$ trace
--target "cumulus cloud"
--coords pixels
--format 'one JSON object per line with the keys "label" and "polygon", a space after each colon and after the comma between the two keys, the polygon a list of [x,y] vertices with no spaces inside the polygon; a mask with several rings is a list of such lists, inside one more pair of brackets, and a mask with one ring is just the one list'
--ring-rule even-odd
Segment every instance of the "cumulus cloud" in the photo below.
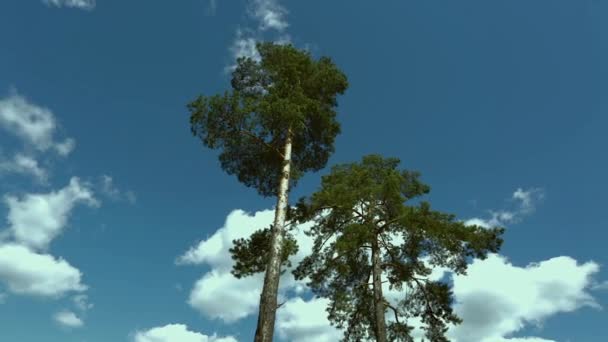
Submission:
{"label": "cumulus cloud", "polygon": [[49,6],[61,7],[65,7],[76,8],[86,10],[91,10],[95,8],[96,4],[96,0],[43,0],[43,4],[44,3]]}
{"label": "cumulus cloud", "polygon": [[82,327],[85,323],[73,312],[64,310],[56,313],[53,317],[56,322],[62,326],[69,328],[75,328]]}
{"label": "cumulus cloud", "polygon": [[70,213],[75,205],[82,203],[92,206],[99,205],[89,187],[74,176],[68,185],[61,190],[43,194],[27,194],[21,198],[14,196],[5,196],[4,200],[9,209],[8,218],[9,225],[8,229],[17,242],[35,249],[46,249],[51,241],[60,234],[65,227]]}
{"label": "cumulus cloud", "polygon": [[[466,275],[455,275],[444,269],[435,269],[429,277],[432,281],[451,277],[455,299],[455,310],[464,320],[463,324],[450,328],[449,338],[456,342],[524,342],[551,342],[540,337],[528,337],[512,338],[508,337],[531,325],[538,325],[555,314],[575,311],[583,307],[600,308],[588,290],[605,287],[593,281],[592,277],[600,270],[595,262],[579,263],[570,257],[562,256],[524,266],[513,265],[503,256],[492,254],[485,260],[474,260]],[[211,267],[197,282],[190,293],[189,304],[209,318],[216,318],[229,323],[256,313],[263,280],[262,274],[237,280],[230,273],[233,263],[228,250],[232,245],[232,240],[249,236],[254,230],[266,227],[272,222],[274,211],[267,210],[249,214],[237,209],[229,214],[224,225],[211,236],[196,244],[176,260],[177,264],[204,264]],[[304,282],[295,281],[289,270],[281,277],[279,301],[284,303],[277,312],[276,330],[282,339],[290,341],[337,341],[342,332],[329,324],[326,311],[328,300],[320,298],[305,300],[302,296],[306,294]],[[310,225],[298,226],[295,236],[300,246],[299,252],[292,260],[294,266],[311,251],[312,241],[303,233]],[[383,284],[384,290],[388,301],[394,303],[403,298],[405,292],[389,289],[387,284]],[[417,327],[413,334],[418,342],[423,336],[420,321],[410,320],[410,324]],[[387,320],[394,319],[387,312]]]}
{"label": "cumulus cloud", "polygon": [[600,308],[588,291],[593,281],[592,276],[599,271],[599,266],[593,262],[580,264],[574,259],[564,256],[557,257],[523,267],[514,266],[505,257],[498,255],[491,255],[485,260],[476,260],[470,265],[467,275],[454,275],[453,280],[453,290],[456,301],[455,310],[464,321],[464,323],[451,329],[451,334],[457,342],[481,341],[486,342],[501,341],[518,341],[506,337],[521,330],[527,325],[537,325],[549,317],[559,313],[571,312],[586,306]]}
{"label": "cumulus cloud", "polygon": [[82,275],[80,271],[61,258],[56,258],[47,254],[39,254],[24,246],[16,244],[5,244],[0,246],[0,279],[7,287],[10,292],[17,294],[31,295],[43,297],[59,297],[69,292],[80,292],[86,290],[86,286],[82,284],[81,279]]}
{"label": "cumulus cloud", "polygon": [[0,174],[5,173],[13,173],[31,175],[37,180],[42,183],[46,183],[48,179],[48,175],[47,171],[42,168],[39,164],[37,160],[30,156],[18,153],[14,156],[12,160],[8,160],[0,161]]}
{"label": "cumulus cloud", "polygon": [[477,217],[466,220],[464,224],[471,225],[476,225],[487,228],[506,225],[520,222],[524,217],[533,213],[536,209],[537,204],[544,199],[544,191],[540,188],[531,188],[526,190],[519,188],[514,191],[509,200],[515,205],[512,209],[492,210],[489,211],[490,217],[485,219]]}
{"label": "cumulus cloud", "polygon": [[259,212],[252,216],[240,210],[236,210],[229,214],[223,227],[207,239],[199,242],[176,260],[176,264],[206,264],[211,266],[211,270],[202,276],[196,283],[190,294],[188,302],[191,306],[207,317],[220,319],[226,322],[232,322],[245,317],[255,312],[257,308],[261,289],[263,276],[259,275],[237,279],[230,273],[233,263],[229,250],[232,246],[232,240],[240,238],[246,238],[255,230],[267,227],[272,221],[274,213],[270,210]]}
{"label": "cumulus cloud", "polygon": [[217,337],[217,335],[209,336],[188,330],[188,326],[181,324],[168,324],[168,325],[153,328],[146,331],[139,331],[134,334],[134,342],[238,342],[233,336],[222,337]]}
{"label": "cumulus cloud", "polygon": [[[263,283],[263,275],[259,274],[249,277],[237,279],[230,273],[233,263],[229,250],[233,245],[232,240],[247,237],[256,230],[268,227],[273,222],[274,210],[264,210],[251,215],[241,210],[235,210],[229,214],[223,227],[218,230],[210,237],[201,241],[175,260],[177,264],[205,264],[211,267],[210,271],[204,274],[196,283],[190,294],[188,302],[191,306],[207,317],[220,319],[226,322],[233,322],[257,312],[258,303]],[[312,240],[302,232],[310,225],[306,224],[298,227],[294,232],[300,246],[300,250],[292,259],[294,266],[312,249]],[[296,282],[291,273],[287,270],[280,280],[280,287],[281,299],[283,299],[287,291],[297,291],[303,288],[303,282]]]}
{"label": "cumulus cloud", "polygon": [[49,109],[38,106],[29,102],[23,97],[13,91],[10,96],[4,99],[0,100],[0,126],[24,140],[28,144],[40,151],[45,151],[52,149],[63,156],[67,155],[73,150],[75,143],[73,139],[67,139],[61,142],[55,141],[53,137],[57,128],[57,124],[54,115]]}
{"label": "cumulus cloud", "polygon": [[329,300],[322,298],[316,298],[306,301],[299,297],[295,297],[286,302],[277,312],[277,316],[276,329],[280,337],[285,340],[295,342],[328,342],[339,341],[343,336],[343,332],[335,327],[331,326],[327,318],[327,314],[326,309],[329,304]]}
{"label": "cumulus cloud", "polygon": [[231,323],[248,316],[256,312],[260,296],[263,279],[263,275],[257,275],[240,279],[235,279],[233,275],[228,272],[223,272],[215,270],[207,273],[195,283],[188,300],[188,304],[207,317],[219,319],[227,323]]}

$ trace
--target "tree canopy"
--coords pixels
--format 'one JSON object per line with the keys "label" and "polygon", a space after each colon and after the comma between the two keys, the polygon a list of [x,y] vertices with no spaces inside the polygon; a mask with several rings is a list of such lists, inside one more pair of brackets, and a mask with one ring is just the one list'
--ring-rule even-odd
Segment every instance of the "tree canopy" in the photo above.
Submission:
{"label": "tree canopy", "polygon": [[[419,180],[419,173],[397,169],[399,159],[370,155],[363,158],[362,162],[340,165],[333,168],[330,174],[323,177],[321,188],[308,198],[299,201],[296,215],[301,222],[314,220],[315,224],[307,233],[315,239],[312,254],[306,257],[294,271],[296,279],[310,279],[308,284],[316,296],[329,298],[328,317],[331,323],[346,330],[344,341],[358,341],[369,338],[379,341],[413,341],[410,335],[412,328],[407,322],[408,317],[421,317],[427,337],[432,341],[447,341],[445,334],[449,323],[457,324],[461,321],[452,310],[452,295],[448,283],[428,279],[434,267],[448,268],[458,274],[464,274],[471,258],[485,258],[488,252],[497,252],[502,244],[502,228],[487,229],[479,226],[467,226],[452,215],[433,210],[428,202],[418,200],[431,189]],[[388,282],[390,289],[405,290],[406,295],[396,303],[391,303],[382,293],[381,282]],[[390,309],[394,318],[382,332],[379,328],[384,325],[384,311]],[[372,275],[378,276],[370,283]]]}
{"label": "tree canopy", "polygon": [[221,150],[219,158],[222,167],[227,173],[236,175],[240,182],[255,189],[263,196],[276,196],[283,165],[283,149],[289,133],[292,137],[291,186],[307,171],[316,171],[324,167],[334,148],[334,139],[340,131],[340,126],[336,119],[337,95],[343,94],[348,86],[347,78],[327,56],[315,60],[308,52],[297,49],[291,45],[281,45],[270,43],[260,43],[256,46],[262,59],[257,60],[247,57],[239,58],[231,80],[232,90],[220,95],[200,96],[189,104],[191,131],[209,148]]}

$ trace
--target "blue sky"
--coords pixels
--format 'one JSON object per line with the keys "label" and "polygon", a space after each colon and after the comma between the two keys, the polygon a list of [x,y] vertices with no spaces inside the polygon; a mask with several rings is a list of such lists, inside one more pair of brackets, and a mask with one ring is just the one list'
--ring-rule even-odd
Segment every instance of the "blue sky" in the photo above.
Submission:
{"label": "blue sky", "polygon": [[[252,340],[261,278],[234,280],[230,275],[229,242],[271,222],[274,200],[262,198],[220,170],[216,152],[207,150],[190,134],[186,104],[198,94],[213,94],[229,87],[228,71],[236,56],[254,53],[250,44],[257,39],[288,41],[317,55],[330,55],[348,76],[351,87],[339,100],[339,118],[343,129],[328,165],[359,160],[369,152],[402,159],[402,167],[419,170],[432,189],[428,198],[434,207],[480,224],[498,223],[507,227],[504,246],[499,255],[472,264],[468,277],[453,277],[457,308],[466,323],[451,330],[451,338],[457,342],[544,341],[605,341],[600,333],[607,320],[608,291],[606,202],[608,165],[608,96],[608,3],[588,0],[490,1],[485,0],[352,2],[253,0],[210,1],[10,0],[0,2],[0,221],[0,340],[31,342],[159,341],[164,342],[243,341]],[[278,341],[335,341],[339,333],[324,320],[324,301],[311,298],[303,286],[286,276],[281,293],[286,303],[277,314]],[[316,190],[324,170],[306,176],[291,194],[293,200]]]}

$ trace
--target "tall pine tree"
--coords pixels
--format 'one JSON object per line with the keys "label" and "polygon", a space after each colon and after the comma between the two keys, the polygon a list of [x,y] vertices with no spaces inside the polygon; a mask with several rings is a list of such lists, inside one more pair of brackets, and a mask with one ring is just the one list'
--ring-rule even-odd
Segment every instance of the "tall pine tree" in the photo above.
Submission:
{"label": "tall pine tree", "polygon": [[290,45],[279,45],[271,43],[261,43],[256,46],[262,59],[239,58],[231,82],[232,90],[221,95],[200,96],[188,105],[192,133],[201,139],[206,147],[221,150],[219,158],[222,167],[227,173],[236,175],[239,181],[257,190],[261,196],[277,196],[275,220],[267,234],[269,253],[266,259],[264,285],[260,300],[260,307],[255,342],[271,342],[273,337],[284,234],[284,228],[289,190],[305,172],[323,168],[334,149],[334,141],[341,128],[336,119],[337,95],[344,93],[348,86],[347,78],[327,56],[316,60],[307,52],[297,49]]}

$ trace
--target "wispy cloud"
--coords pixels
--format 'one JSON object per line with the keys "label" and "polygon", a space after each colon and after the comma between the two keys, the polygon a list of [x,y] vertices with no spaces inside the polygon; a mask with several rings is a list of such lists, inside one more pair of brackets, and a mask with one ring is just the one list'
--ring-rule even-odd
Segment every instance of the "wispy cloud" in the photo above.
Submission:
{"label": "wispy cloud", "polygon": [[[248,57],[258,61],[260,57],[256,47],[256,42],[262,39],[266,35],[270,35],[270,40],[280,44],[284,44],[289,43],[291,39],[286,30],[290,26],[286,18],[289,11],[276,0],[251,0],[248,5],[247,12],[250,18],[254,20],[254,27],[237,28],[236,36],[230,48],[230,52],[232,53],[233,61],[241,57]],[[226,68],[228,72],[234,70],[235,65],[231,65]]]}
{"label": "wispy cloud", "polygon": [[112,200],[119,201],[126,201],[134,205],[136,201],[136,196],[134,192],[130,190],[125,191],[121,190],[116,186],[112,177],[107,175],[102,175],[100,178],[100,184],[99,186],[102,194],[106,196]]}
{"label": "wispy cloud", "polygon": [[289,25],[286,19],[287,10],[275,0],[253,0],[250,10],[251,15],[258,21],[260,31],[275,30],[282,33]]}
{"label": "wispy cloud", "polygon": [[63,310],[56,313],[53,317],[56,322],[61,325],[68,328],[74,328],[83,327],[84,323],[74,312]]}
{"label": "wispy cloud", "polygon": [[209,0],[208,5],[207,12],[210,14],[215,14],[217,7],[217,0]]}
{"label": "wispy cloud", "polygon": [[43,4],[44,3],[49,6],[59,7],[63,7],[76,8],[86,10],[91,10],[95,8],[96,4],[96,0],[43,0]]}
{"label": "wispy cloud", "polygon": [[38,162],[33,156],[17,153],[12,159],[8,160],[0,160],[0,175],[7,173],[13,173],[29,175],[33,176],[38,182],[45,184],[48,179],[48,175],[47,171],[40,166]]}
{"label": "wispy cloud", "polygon": [[525,190],[521,188],[517,188],[508,200],[513,208],[496,210],[489,210],[490,218],[481,218],[477,217],[466,220],[464,224],[471,225],[476,225],[488,228],[498,226],[506,226],[506,225],[520,222],[523,218],[535,212],[537,204],[545,198],[544,190],[540,188],[532,188]]}
{"label": "wispy cloud", "polygon": [[[238,29],[236,34],[236,38],[230,48],[230,50],[235,60],[242,57],[251,58],[257,61],[261,58],[256,48],[256,39],[249,35],[245,33],[240,29]],[[234,65],[227,68],[229,71],[233,70],[235,66]]]}
{"label": "wispy cloud", "polygon": [[62,141],[55,141],[54,136],[57,127],[57,123],[54,115],[51,110],[34,104],[29,101],[12,89],[10,96],[0,100],[0,126],[9,132],[19,137],[29,146],[39,151],[43,152],[50,149],[55,150],[60,156],[66,156],[74,149],[75,143],[74,139],[68,138]]}
{"label": "wispy cloud", "polygon": [[92,308],[93,308],[93,304],[89,303],[88,296],[85,294],[79,294],[72,297],[72,303],[73,301],[75,307],[82,312],[85,312]]}
{"label": "wispy cloud", "polygon": [[596,283],[592,287],[593,290],[608,290],[608,280],[605,281]]}

